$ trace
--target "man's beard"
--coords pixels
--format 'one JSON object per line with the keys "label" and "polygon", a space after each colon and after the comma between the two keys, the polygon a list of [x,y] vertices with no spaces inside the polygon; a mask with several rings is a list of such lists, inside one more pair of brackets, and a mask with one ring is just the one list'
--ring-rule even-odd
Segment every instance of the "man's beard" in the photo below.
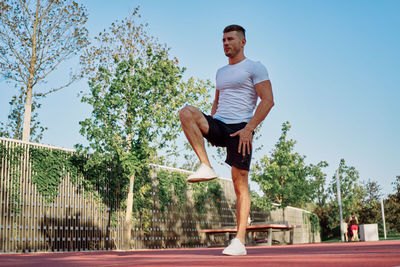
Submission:
{"label": "man's beard", "polygon": [[237,49],[233,48],[235,47],[229,47],[231,48],[227,51],[225,52],[224,50],[225,55],[230,58],[233,57],[235,57],[238,53],[239,55],[240,49],[241,48]]}

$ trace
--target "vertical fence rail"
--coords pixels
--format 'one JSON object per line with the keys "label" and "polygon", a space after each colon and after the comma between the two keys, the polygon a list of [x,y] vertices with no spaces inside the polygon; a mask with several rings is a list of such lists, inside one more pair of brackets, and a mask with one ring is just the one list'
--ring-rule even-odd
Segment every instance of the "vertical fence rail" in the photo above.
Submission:
{"label": "vertical fence rail", "polygon": [[6,248],[6,234],[7,224],[5,214],[6,216],[6,198],[7,200],[6,191],[6,180],[7,182],[6,173],[6,156],[3,151],[2,153],[0,165],[1,169],[0,170],[0,219],[0,229],[1,233],[0,238],[0,247],[2,248]]}

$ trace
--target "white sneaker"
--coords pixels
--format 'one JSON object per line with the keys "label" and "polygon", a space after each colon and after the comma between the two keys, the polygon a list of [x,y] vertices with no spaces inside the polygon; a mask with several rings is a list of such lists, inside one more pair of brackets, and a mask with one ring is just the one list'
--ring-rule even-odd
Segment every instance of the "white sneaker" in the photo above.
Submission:
{"label": "white sneaker", "polygon": [[230,245],[223,250],[222,254],[227,255],[234,256],[243,255],[247,255],[247,252],[245,247],[241,242],[239,239],[235,238],[231,241]]}
{"label": "white sneaker", "polygon": [[201,163],[201,164],[195,172],[188,177],[187,181],[191,183],[201,182],[205,181],[209,181],[217,178],[217,175],[215,171],[214,170],[203,163]]}

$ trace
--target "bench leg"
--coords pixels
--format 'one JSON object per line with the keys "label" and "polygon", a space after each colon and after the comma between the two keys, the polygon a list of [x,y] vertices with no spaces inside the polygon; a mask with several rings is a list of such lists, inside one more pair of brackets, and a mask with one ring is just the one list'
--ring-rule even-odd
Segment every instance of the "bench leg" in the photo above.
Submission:
{"label": "bench leg", "polygon": [[290,244],[293,244],[294,242],[294,229],[291,229],[290,232]]}
{"label": "bench leg", "polygon": [[268,231],[268,246],[271,246],[272,244],[272,228],[269,228]]}
{"label": "bench leg", "polygon": [[228,246],[230,241],[230,233],[228,232],[226,233],[225,234],[225,241],[224,242],[225,246]]}
{"label": "bench leg", "polygon": [[255,245],[255,241],[253,235],[254,232],[252,232],[248,231],[246,237],[246,244],[251,245]]}

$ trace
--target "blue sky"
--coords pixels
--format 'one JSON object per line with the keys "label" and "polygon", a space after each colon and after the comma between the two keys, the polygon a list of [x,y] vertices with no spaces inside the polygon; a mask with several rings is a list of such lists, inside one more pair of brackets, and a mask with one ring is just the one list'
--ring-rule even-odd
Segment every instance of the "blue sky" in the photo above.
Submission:
{"label": "blue sky", "polygon": [[[144,1],[122,0],[115,1],[97,0],[80,0],[89,13],[88,28],[92,37],[115,21],[126,18],[139,4],[143,22],[149,23],[148,32],[170,47],[172,55],[178,58],[181,66],[187,67],[186,77],[193,76],[197,78],[215,80],[215,70],[228,63],[222,49],[222,30],[228,24],[240,24],[247,29],[247,43],[244,54],[251,59],[261,61],[268,69],[273,87],[276,105],[267,118],[261,131],[262,137],[258,142],[263,144],[264,150],[254,155],[253,162],[270,152],[280,135],[282,122],[289,121],[292,126],[290,137],[297,140],[296,151],[307,156],[306,161],[315,164],[323,159],[330,164],[325,170],[329,180],[333,175],[342,157],[360,172],[361,180],[376,180],[382,186],[384,193],[391,193],[396,175],[400,175],[400,104],[400,15],[400,1],[319,1],[313,0],[293,1],[178,1],[148,0]],[[79,122],[89,115],[89,107],[79,102],[77,93],[88,88],[86,81],[80,81],[72,86],[46,98],[40,111],[40,118],[43,124],[49,128],[44,137],[43,143],[70,148],[75,144],[85,142],[79,134]],[[6,121],[9,110],[8,100],[18,91],[11,85],[0,81],[0,121]],[[51,76],[49,83],[41,86],[49,87],[64,77],[65,71],[61,69]],[[222,176],[230,178],[229,167],[216,165],[216,170]]]}

